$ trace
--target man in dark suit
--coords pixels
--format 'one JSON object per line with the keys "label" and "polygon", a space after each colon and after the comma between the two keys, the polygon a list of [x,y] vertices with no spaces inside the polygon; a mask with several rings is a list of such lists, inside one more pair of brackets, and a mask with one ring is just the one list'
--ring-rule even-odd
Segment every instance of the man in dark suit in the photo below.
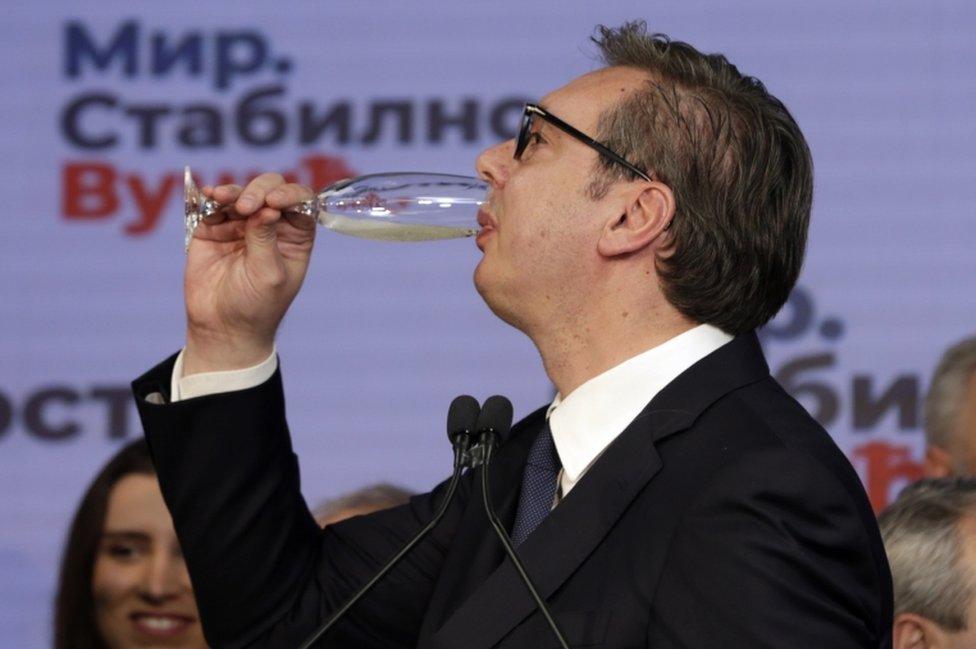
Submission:
{"label": "man in dark suit", "polygon": [[[580,77],[526,109],[519,138],[484,151],[476,168],[491,186],[476,244],[484,252],[474,283],[494,313],[531,337],[559,394],[553,404],[518,423],[492,466],[493,497],[528,569],[572,646],[687,648],[871,648],[890,646],[891,580],[874,518],[856,474],[823,430],[771,379],[754,332],[784,304],[801,266],[812,193],[812,168],[803,135],[780,102],[722,58],[647,33],[639,23],[601,30],[597,39],[608,67]],[[200,227],[189,250],[186,285],[188,326],[186,348],[133,383],[141,415],[197,593],[205,633],[215,647],[295,646],[431,517],[445,485],[400,507],[318,530],[300,494],[297,465],[288,436],[273,336],[300,286],[312,247],[314,225],[280,212],[311,192],[268,173],[243,188],[226,186],[206,191],[235,209]],[[484,517],[478,470],[466,474],[442,524],[337,626],[327,641],[342,647],[535,647],[556,645]]]}

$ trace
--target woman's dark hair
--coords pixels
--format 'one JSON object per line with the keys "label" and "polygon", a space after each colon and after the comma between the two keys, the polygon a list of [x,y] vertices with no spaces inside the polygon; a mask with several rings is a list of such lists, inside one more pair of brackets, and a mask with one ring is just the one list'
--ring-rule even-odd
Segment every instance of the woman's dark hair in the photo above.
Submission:
{"label": "woman's dark hair", "polygon": [[54,628],[54,649],[104,649],[106,646],[97,627],[92,586],[94,564],[105,522],[110,494],[115,485],[124,477],[131,474],[156,475],[145,440],[140,439],[128,444],[112,457],[94,479],[82,498],[67,535],[61,566],[55,605]]}

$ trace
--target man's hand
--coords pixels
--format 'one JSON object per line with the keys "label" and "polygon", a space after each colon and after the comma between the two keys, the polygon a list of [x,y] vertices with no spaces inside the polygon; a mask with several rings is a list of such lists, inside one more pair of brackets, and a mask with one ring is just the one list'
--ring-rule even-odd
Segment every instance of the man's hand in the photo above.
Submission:
{"label": "man's hand", "polygon": [[197,227],[189,247],[184,284],[187,318],[187,340],[183,359],[184,375],[210,371],[239,369],[259,363],[272,352],[277,327],[302,284],[308,266],[316,229],[315,221],[305,216],[281,213],[283,209],[315,196],[308,187],[286,183],[281,175],[268,173],[255,178],[244,188],[234,185],[203,188],[203,193],[228,207],[207,219]]}

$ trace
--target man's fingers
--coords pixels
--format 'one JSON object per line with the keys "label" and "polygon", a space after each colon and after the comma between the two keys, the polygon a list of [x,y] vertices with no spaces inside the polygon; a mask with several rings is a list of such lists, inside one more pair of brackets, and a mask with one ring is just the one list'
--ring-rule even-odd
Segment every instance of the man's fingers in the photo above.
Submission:
{"label": "man's fingers", "polygon": [[287,222],[292,227],[300,231],[310,232],[310,231],[314,233],[317,223],[316,219],[310,218],[303,214],[285,211],[283,214],[283,221]]}
{"label": "man's fingers", "polygon": [[194,239],[203,241],[224,243],[243,242],[245,222],[236,220],[234,221],[228,221],[215,225],[209,224],[205,222],[201,223],[194,233]]}
{"label": "man's fingers", "polygon": [[245,262],[250,269],[250,275],[266,286],[281,287],[286,279],[281,255],[277,245],[277,224],[281,217],[281,212],[265,206],[259,210],[245,222],[244,231],[244,238],[246,246]]}
{"label": "man's fingers", "polygon": [[220,206],[218,210],[204,219],[203,224],[214,226],[222,223],[229,219],[238,218],[242,218],[232,213],[227,206],[231,205],[237,198],[242,190],[240,186],[231,184],[229,185],[212,186],[206,185],[201,188],[201,193],[209,199],[215,200]]}
{"label": "man's fingers", "polygon": [[279,173],[266,173],[258,176],[247,185],[236,200],[234,206],[237,212],[243,215],[249,215],[253,213],[264,205],[268,193],[280,185],[284,184],[284,178]]}
{"label": "man's fingers", "polygon": [[215,226],[223,223],[228,220],[229,216],[228,211],[221,209],[205,217],[199,225],[206,225]]}
{"label": "man's fingers", "polygon": [[207,185],[201,189],[204,195],[217,201],[223,207],[218,212],[205,219],[205,224],[218,225],[227,220],[237,221],[246,220],[264,207],[279,211],[315,197],[314,191],[308,187],[294,183],[285,183],[283,177],[276,173],[267,173],[254,178],[246,187],[231,184],[212,187]]}
{"label": "man's fingers", "polygon": [[290,183],[281,185],[275,188],[268,193],[265,199],[268,206],[281,210],[290,207],[307,200],[314,198],[315,194],[313,190],[306,186],[295,183]]}
{"label": "man's fingers", "polygon": [[214,187],[206,186],[201,189],[202,193],[222,204],[230,204],[237,200],[243,190],[241,186],[233,184],[227,184]]}

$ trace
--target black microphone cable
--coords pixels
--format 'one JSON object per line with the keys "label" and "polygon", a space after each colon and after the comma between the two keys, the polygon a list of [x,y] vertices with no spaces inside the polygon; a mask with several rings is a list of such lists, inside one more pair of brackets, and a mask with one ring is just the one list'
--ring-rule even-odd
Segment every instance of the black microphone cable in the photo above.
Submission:
{"label": "black microphone cable", "polygon": [[440,521],[454,497],[463,469],[469,466],[471,442],[480,410],[477,400],[467,395],[462,395],[455,398],[449,407],[448,420],[448,436],[452,444],[454,455],[454,471],[443,499],[432,519],[385,564],[380,569],[376,574],[340,607],[300,645],[300,649],[308,649],[336,624],[342,617],[406,556]]}
{"label": "black microphone cable", "polygon": [[477,421],[476,430],[479,437],[480,452],[476,454],[480,460],[482,473],[481,480],[484,507],[490,522],[504,549],[560,645],[564,649],[570,648],[545,602],[541,597],[519,558],[508,533],[495,512],[490,495],[489,468],[494,451],[500,440],[509,432],[513,416],[512,404],[507,398],[497,395],[488,398],[483,405]]}

